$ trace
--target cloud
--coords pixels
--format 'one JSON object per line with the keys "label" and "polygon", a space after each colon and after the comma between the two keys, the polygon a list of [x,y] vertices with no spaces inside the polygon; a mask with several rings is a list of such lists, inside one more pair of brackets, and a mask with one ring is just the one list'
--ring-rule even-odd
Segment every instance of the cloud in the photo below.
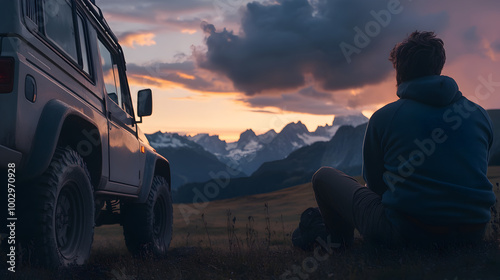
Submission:
{"label": "cloud", "polygon": [[234,92],[234,88],[226,78],[220,76],[201,69],[197,69],[193,61],[184,61],[180,62],[167,63],[163,62],[154,62],[141,65],[131,63],[127,64],[127,74],[131,83],[137,85],[154,86],[164,88],[180,87],[202,92],[229,93]]}
{"label": "cloud", "polygon": [[156,43],[154,39],[156,35],[154,33],[150,32],[144,32],[138,31],[140,32],[128,32],[117,35],[121,45],[127,46],[133,48],[135,48],[135,46],[149,46],[156,45]]}
{"label": "cloud", "polygon": [[464,40],[468,43],[469,42],[475,43],[479,41],[480,39],[480,38],[477,32],[477,26],[472,26],[466,30],[463,34],[463,36]]}
{"label": "cloud", "polygon": [[251,112],[258,113],[271,114],[275,114],[277,113],[270,110],[254,109],[252,110],[248,110]]}
{"label": "cloud", "polygon": [[112,22],[141,24],[156,28],[160,31],[191,30],[199,30],[200,23],[204,20],[223,22],[230,23],[238,18],[238,9],[250,0],[184,0],[180,1],[166,0],[145,0],[141,1],[133,0],[97,0],[98,6],[103,10],[108,21]]}
{"label": "cloud", "polygon": [[97,5],[103,9],[109,10],[113,10],[117,13],[130,15],[134,14],[138,17],[147,17],[147,15],[151,16],[154,11],[163,11],[174,14],[198,11],[213,7],[212,1],[208,0],[190,0],[176,1],[154,0],[144,0],[140,1],[132,0],[97,0]]}
{"label": "cloud", "polygon": [[327,100],[331,101],[333,98],[333,94],[328,92],[322,92],[318,91],[311,86],[311,87],[304,88],[298,91],[299,94],[303,96],[314,98],[320,100]]}
{"label": "cloud", "polygon": [[265,95],[244,96],[238,100],[251,108],[258,108],[260,110],[268,111],[270,110],[265,108],[277,108],[282,111],[306,113],[310,114],[321,115],[341,114],[341,115],[359,111],[357,109],[346,107],[347,99],[344,98],[349,94],[347,93],[339,93],[335,96],[330,93],[316,91],[314,88],[310,87],[294,92],[289,92],[281,94]]}
{"label": "cloud", "polygon": [[[226,75],[233,82],[235,87],[249,95],[272,91],[293,90],[307,85],[307,77],[311,76],[322,89],[329,91],[359,87],[380,82],[385,79],[392,69],[387,59],[390,48],[407,34],[416,29],[429,29],[438,30],[447,23],[447,13],[441,13],[423,15],[414,13],[407,2],[401,3],[392,8],[393,13],[388,12],[388,3],[400,3],[395,0],[362,1],[324,0],[279,0],[269,4],[249,3],[244,11],[241,23],[241,32],[237,34],[225,28],[218,32],[213,24],[203,23],[202,28],[206,34],[206,43],[207,51],[194,51],[199,67]],[[343,42],[353,48],[347,50],[340,48]],[[359,43],[361,37],[366,39],[363,44]]]}
{"label": "cloud", "polygon": [[198,31],[195,29],[183,29],[182,28],[181,33],[189,34],[191,35],[196,33]]}

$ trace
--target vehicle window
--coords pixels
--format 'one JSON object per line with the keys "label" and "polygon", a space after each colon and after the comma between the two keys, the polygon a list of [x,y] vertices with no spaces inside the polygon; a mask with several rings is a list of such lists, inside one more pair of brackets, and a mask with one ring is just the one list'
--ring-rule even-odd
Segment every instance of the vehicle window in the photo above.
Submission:
{"label": "vehicle window", "polygon": [[86,30],[82,16],[78,14],[78,30],[79,36],[80,46],[82,57],[82,61],[81,65],[83,70],[88,74],[90,75],[89,57],[88,52],[88,43],[86,34]]}
{"label": "vehicle window", "polygon": [[25,3],[25,13],[28,18],[34,23],[37,25],[38,25],[37,12],[38,12],[37,5],[37,1],[35,0],[26,0]]}
{"label": "vehicle window", "polygon": [[99,40],[99,48],[101,57],[101,61],[103,72],[103,76],[106,90],[109,97],[126,112],[131,116],[133,116],[133,109],[130,95],[128,90],[121,86],[126,83],[121,79],[120,70],[117,61],[114,54],[106,46],[106,45]]}
{"label": "vehicle window", "polygon": [[[122,100],[121,90],[119,81],[119,77],[116,65],[113,62],[113,57],[111,53],[104,45],[100,40],[99,42],[99,50],[101,58],[101,64],[103,72],[103,77],[106,91],[109,97],[117,104],[121,107]],[[118,78],[118,83],[116,82]]]}
{"label": "vehicle window", "polygon": [[126,90],[122,91],[122,98],[123,102],[122,107],[130,116],[134,116],[133,111],[132,103],[131,98],[129,91],[124,91]]}
{"label": "vehicle window", "polygon": [[45,35],[55,44],[63,50],[76,61],[78,61],[78,56],[75,33],[72,2],[65,0],[44,0],[43,3],[44,17]]}

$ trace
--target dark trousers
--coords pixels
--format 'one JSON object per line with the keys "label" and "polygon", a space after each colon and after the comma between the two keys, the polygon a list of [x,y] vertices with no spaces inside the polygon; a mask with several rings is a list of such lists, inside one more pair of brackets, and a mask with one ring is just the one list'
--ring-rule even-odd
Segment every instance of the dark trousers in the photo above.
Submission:
{"label": "dark trousers", "polygon": [[327,167],[322,167],[313,175],[312,182],[317,203],[324,219],[326,226],[336,241],[343,242],[348,246],[353,241],[354,228],[356,228],[364,238],[376,242],[381,242],[389,244],[401,243],[401,238],[399,233],[386,217],[384,207],[381,202],[381,197],[366,187],[360,184],[353,178],[333,168]]}
{"label": "dark trousers", "polygon": [[378,244],[384,244],[392,247],[410,243],[447,244],[468,244],[483,241],[486,224],[434,225],[428,225],[411,217],[403,215],[397,215],[398,227],[394,226],[386,215],[385,208],[382,204],[382,197],[366,187],[360,184],[353,178],[336,169],[329,167],[322,167],[313,175],[312,182],[317,202],[327,229],[331,233],[333,241],[348,246],[352,243],[355,227],[365,240]]}
{"label": "dark trousers", "polygon": [[313,175],[312,182],[317,202],[327,228],[337,242],[343,242],[347,245],[352,244],[354,228],[358,229],[364,239],[377,244],[398,245],[405,243],[474,243],[483,240],[486,224],[474,225],[447,225],[431,226],[404,215],[398,216],[398,227],[394,226],[386,215],[381,196],[375,193],[368,188],[360,184],[353,178],[333,168],[327,167],[322,167]]}

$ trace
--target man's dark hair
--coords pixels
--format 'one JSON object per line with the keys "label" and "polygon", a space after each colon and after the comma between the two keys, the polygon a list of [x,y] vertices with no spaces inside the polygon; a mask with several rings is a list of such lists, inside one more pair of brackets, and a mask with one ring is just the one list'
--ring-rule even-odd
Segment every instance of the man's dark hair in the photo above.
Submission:
{"label": "man's dark hair", "polygon": [[437,38],[434,32],[416,31],[409,35],[406,39],[394,46],[390,54],[389,60],[392,62],[397,74],[396,77],[398,87],[402,83],[420,77],[432,75],[440,75],[446,59],[443,40]]}

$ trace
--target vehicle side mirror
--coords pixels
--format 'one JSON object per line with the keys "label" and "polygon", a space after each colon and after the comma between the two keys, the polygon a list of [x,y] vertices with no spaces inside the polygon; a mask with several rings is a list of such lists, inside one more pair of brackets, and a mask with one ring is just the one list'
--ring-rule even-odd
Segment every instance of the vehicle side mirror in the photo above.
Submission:
{"label": "vehicle side mirror", "polygon": [[145,116],[150,116],[152,113],[152,93],[151,89],[143,89],[145,90],[140,90],[138,93],[138,116],[140,117],[140,121],[137,123],[142,123],[142,117]]}

